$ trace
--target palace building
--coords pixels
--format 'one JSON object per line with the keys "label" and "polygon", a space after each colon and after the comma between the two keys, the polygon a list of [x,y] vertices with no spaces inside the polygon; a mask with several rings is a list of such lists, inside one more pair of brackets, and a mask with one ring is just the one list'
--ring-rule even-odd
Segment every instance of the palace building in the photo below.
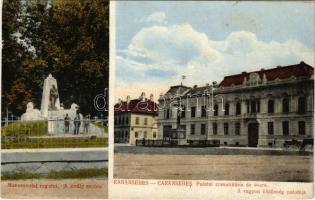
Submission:
{"label": "palace building", "polygon": [[[158,138],[176,140],[181,144],[185,144],[189,140],[219,140],[221,145],[258,147],[256,146],[283,147],[284,142],[293,139],[300,140],[313,138],[314,103],[314,68],[306,63],[302,62],[298,64],[287,66],[280,66],[270,69],[261,69],[257,71],[248,72],[227,76],[218,84],[215,82],[202,87],[187,87],[182,85],[172,86],[166,94],[159,98],[158,131]],[[179,129],[185,130],[181,132],[175,131]]]}
{"label": "palace building", "polygon": [[157,120],[158,108],[157,104],[153,100],[153,95],[150,96],[150,99],[145,98],[145,93],[142,93],[138,99],[133,99],[131,100],[128,96],[126,101],[120,101],[115,105],[114,112],[114,137],[115,143],[124,143],[128,144],[135,145],[136,140],[149,139],[157,139]]}

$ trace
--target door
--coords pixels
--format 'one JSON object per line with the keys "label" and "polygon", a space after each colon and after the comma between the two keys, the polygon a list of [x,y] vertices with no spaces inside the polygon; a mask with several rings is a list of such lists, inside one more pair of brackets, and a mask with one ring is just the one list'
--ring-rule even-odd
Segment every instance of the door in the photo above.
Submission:
{"label": "door", "polygon": [[259,129],[259,124],[257,123],[250,123],[248,126],[248,146],[251,147],[257,147],[258,143]]}

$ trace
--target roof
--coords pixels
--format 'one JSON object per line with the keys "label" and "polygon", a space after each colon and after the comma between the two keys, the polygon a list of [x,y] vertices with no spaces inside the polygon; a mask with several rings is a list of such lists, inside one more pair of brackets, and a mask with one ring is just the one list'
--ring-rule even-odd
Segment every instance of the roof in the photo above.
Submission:
{"label": "roof", "polygon": [[218,85],[226,87],[234,85],[239,85],[243,84],[244,78],[246,77],[248,81],[250,73],[258,73],[261,79],[263,78],[264,74],[265,74],[267,80],[270,81],[277,79],[277,78],[281,80],[289,78],[293,76],[297,78],[300,77],[306,77],[310,78],[314,73],[314,68],[311,66],[303,62],[298,63],[300,64],[285,66],[279,66],[275,68],[269,69],[251,72],[248,73],[244,72],[243,73],[229,76],[225,76],[223,81]]}
{"label": "roof", "polygon": [[177,95],[177,94],[181,95],[188,90],[192,88],[185,86],[181,85],[177,85],[175,86],[171,86],[169,90],[167,91],[165,95]]}
{"label": "roof", "polygon": [[134,100],[130,100],[128,104],[127,101],[124,101],[115,105],[114,108],[115,113],[128,113],[126,112],[141,114],[158,115],[158,106],[155,102],[148,99],[143,100],[139,99],[132,99]]}

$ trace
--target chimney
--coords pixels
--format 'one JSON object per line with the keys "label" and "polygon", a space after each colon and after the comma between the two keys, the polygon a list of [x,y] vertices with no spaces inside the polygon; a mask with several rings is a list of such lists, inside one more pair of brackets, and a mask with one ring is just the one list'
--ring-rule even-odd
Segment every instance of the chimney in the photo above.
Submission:
{"label": "chimney", "polygon": [[194,85],[193,88],[197,88],[197,85]]}
{"label": "chimney", "polygon": [[242,74],[244,75],[248,72],[245,71],[243,71]]}
{"label": "chimney", "polygon": [[130,96],[128,95],[126,99],[128,105],[130,102]]}
{"label": "chimney", "polygon": [[153,101],[153,96],[154,98],[153,94],[150,94],[150,101]]}

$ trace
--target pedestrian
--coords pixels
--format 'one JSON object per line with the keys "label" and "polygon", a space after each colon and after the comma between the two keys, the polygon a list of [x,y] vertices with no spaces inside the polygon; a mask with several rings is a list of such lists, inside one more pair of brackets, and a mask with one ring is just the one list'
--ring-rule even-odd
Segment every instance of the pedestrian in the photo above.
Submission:
{"label": "pedestrian", "polygon": [[83,123],[84,123],[84,132],[87,133],[88,133],[89,125],[90,127],[90,114],[86,115],[86,116]]}
{"label": "pedestrian", "polygon": [[80,114],[78,109],[75,117],[74,120],[74,135],[78,135],[79,133],[79,131],[81,123]]}
{"label": "pedestrian", "polygon": [[67,113],[64,119],[65,133],[69,133],[70,121],[71,120],[69,116],[68,115]]}

